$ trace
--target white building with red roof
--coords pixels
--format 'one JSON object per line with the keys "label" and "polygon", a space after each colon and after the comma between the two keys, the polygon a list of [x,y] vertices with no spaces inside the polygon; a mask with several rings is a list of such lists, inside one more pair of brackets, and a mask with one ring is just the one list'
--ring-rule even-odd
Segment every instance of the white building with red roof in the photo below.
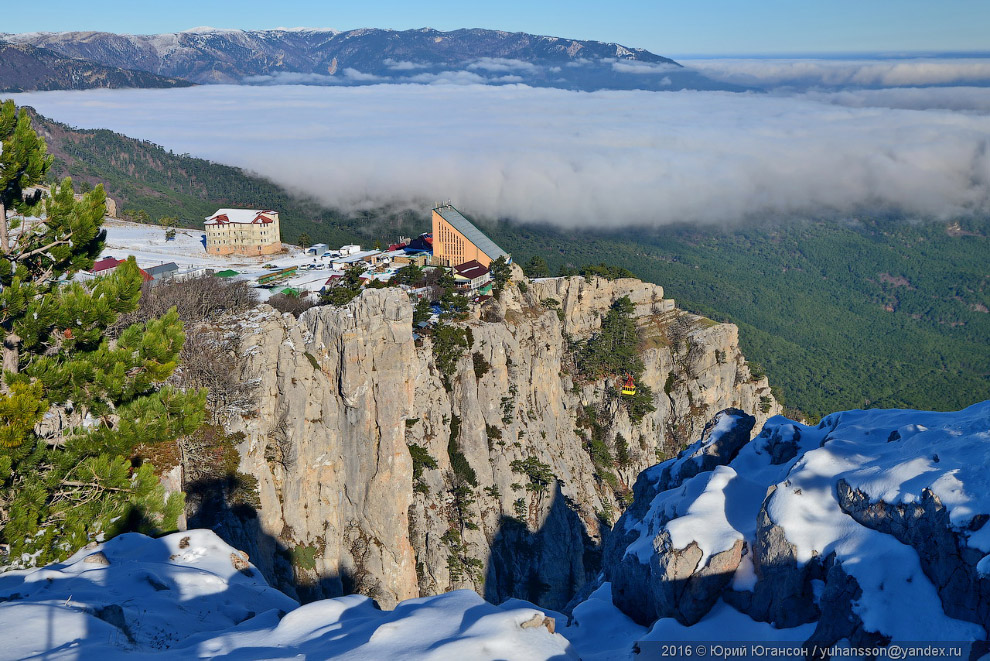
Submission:
{"label": "white building with red roof", "polygon": [[281,251],[279,219],[277,212],[270,210],[220,209],[205,220],[206,243],[207,253],[215,255],[267,255],[276,253]]}
{"label": "white building with red roof", "polygon": [[489,269],[476,260],[472,260],[453,267],[453,272],[456,286],[460,289],[464,289],[474,291],[484,288],[492,279]]}

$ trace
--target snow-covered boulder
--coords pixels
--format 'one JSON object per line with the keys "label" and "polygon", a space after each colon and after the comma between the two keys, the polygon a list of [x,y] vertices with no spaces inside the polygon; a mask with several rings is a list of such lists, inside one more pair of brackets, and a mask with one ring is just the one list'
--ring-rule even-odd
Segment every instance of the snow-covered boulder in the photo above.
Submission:
{"label": "snow-covered boulder", "polygon": [[[402,602],[392,611],[380,611],[369,598],[356,595],[301,605],[268,585],[243,553],[227,545],[211,531],[195,530],[154,539],[131,533],[81,551],[64,562],[33,570],[0,574],[0,659],[27,659],[133,658],[178,659],[201,658],[259,659],[264,658],[543,659],[572,657],[566,639],[549,631],[555,623],[540,610],[529,607],[500,608],[487,603],[474,592],[464,591]],[[100,562],[86,562],[96,556]]]}
{"label": "snow-covered boulder", "polygon": [[[923,639],[984,640],[990,623],[990,514],[990,401],[953,413],[888,410],[849,411],[828,416],[815,428],[778,416],[768,421],[760,434],[727,461],[681,467],[719,434],[714,432],[677,458],[643,472],[636,486],[636,501],[617,523],[605,551],[605,579],[610,581],[614,603],[632,618],[655,629],[646,639],[663,640],[659,631],[684,631],[685,638],[724,640],[728,629],[738,638],[765,640],[767,622],[786,639],[829,645],[841,640],[869,644]],[[725,434],[737,422],[724,419],[714,426]]]}
{"label": "snow-covered boulder", "polygon": [[[604,563],[616,603],[639,622],[648,623],[660,617],[675,617],[687,624],[693,624],[710,609],[741,561],[744,548],[743,537],[726,524],[699,532],[690,527],[690,522],[697,519],[702,508],[714,519],[725,509],[725,487],[736,475],[727,465],[747,442],[756,419],[736,409],[728,409],[721,412],[706,426],[701,439],[683,450],[677,458],[655,466],[641,473],[635,485],[633,505],[617,523],[606,544]],[[693,508],[693,518],[683,517],[688,507]]]}

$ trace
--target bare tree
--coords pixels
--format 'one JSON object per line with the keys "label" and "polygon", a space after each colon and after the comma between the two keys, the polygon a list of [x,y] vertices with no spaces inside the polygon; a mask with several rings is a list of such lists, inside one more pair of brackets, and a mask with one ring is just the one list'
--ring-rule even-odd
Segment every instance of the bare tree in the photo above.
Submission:
{"label": "bare tree", "polygon": [[201,276],[193,278],[173,279],[154,285],[145,283],[139,308],[134,312],[120,317],[116,325],[109,330],[116,335],[129,325],[162,316],[171,308],[175,307],[180,317],[187,327],[200,322],[216,322],[224,313],[241,311],[251,307],[257,303],[257,294],[246,281],[222,279],[211,276]]}
{"label": "bare tree", "polygon": [[304,311],[316,305],[316,300],[308,292],[298,295],[292,295],[280,293],[270,297],[266,302],[280,312],[284,313],[288,312],[298,318]]}
{"label": "bare tree", "polygon": [[257,381],[241,379],[243,369],[239,338],[236,333],[221,330],[203,324],[187,330],[186,340],[181,353],[182,364],[171,378],[176,385],[185,388],[208,388],[207,405],[215,424],[227,423],[232,415],[245,412],[254,408]]}

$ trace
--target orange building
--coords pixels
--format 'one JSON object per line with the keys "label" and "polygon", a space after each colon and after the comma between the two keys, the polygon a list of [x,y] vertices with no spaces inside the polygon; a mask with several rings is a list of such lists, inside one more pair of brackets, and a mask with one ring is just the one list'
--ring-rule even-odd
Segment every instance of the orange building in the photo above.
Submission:
{"label": "orange building", "polygon": [[452,267],[474,260],[486,268],[500,257],[505,257],[508,262],[512,258],[450,204],[444,204],[434,208],[432,214],[433,264]]}
{"label": "orange building", "polygon": [[205,221],[206,243],[207,253],[215,255],[267,255],[276,253],[281,251],[279,219],[277,212],[269,210],[220,209]]}

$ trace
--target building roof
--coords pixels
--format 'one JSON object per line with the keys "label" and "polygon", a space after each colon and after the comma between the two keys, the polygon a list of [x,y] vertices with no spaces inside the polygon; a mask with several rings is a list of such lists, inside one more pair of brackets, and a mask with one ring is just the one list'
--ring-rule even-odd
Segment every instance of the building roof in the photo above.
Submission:
{"label": "building roof", "polygon": [[348,255],[333,259],[332,263],[353,263],[364,260],[364,259],[381,254],[381,251],[375,250],[369,250]]}
{"label": "building roof", "polygon": [[217,277],[226,278],[235,276],[240,274],[236,271],[231,269],[227,269],[213,274]]}
{"label": "building roof", "polygon": [[173,262],[169,262],[146,269],[146,272],[155,279],[178,271],[179,269],[177,265]]}
{"label": "building roof", "polygon": [[288,296],[298,296],[301,292],[297,289],[289,286],[281,286],[270,289],[270,295],[280,294],[284,294]]}
{"label": "building roof", "polygon": [[118,260],[112,257],[106,257],[95,262],[90,270],[91,273],[96,273],[117,267],[119,264],[123,263],[123,260]]}
{"label": "building roof", "polygon": [[205,225],[219,225],[229,223],[245,224],[262,223],[272,223],[277,212],[270,210],[226,209],[219,209],[211,216],[206,218]]}
{"label": "building roof", "polygon": [[472,260],[454,267],[453,266],[455,275],[471,280],[481,277],[487,274],[490,271],[476,260]]}
{"label": "building roof", "polygon": [[[122,264],[127,260],[119,260],[112,257],[106,257],[95,262],[89,273],[94,274],[103,273],[114,269]],[[154,280],[153,276],[143,269],[139,267],[138,269],[143,281],[146,282]]]}
{"label": "building roof", "polygon": [[495,260],[502,256],[508,258],[508,254],[504,251],[452,206],[446,205],[434,209],[443,219],[462,234],[491,259]]}

